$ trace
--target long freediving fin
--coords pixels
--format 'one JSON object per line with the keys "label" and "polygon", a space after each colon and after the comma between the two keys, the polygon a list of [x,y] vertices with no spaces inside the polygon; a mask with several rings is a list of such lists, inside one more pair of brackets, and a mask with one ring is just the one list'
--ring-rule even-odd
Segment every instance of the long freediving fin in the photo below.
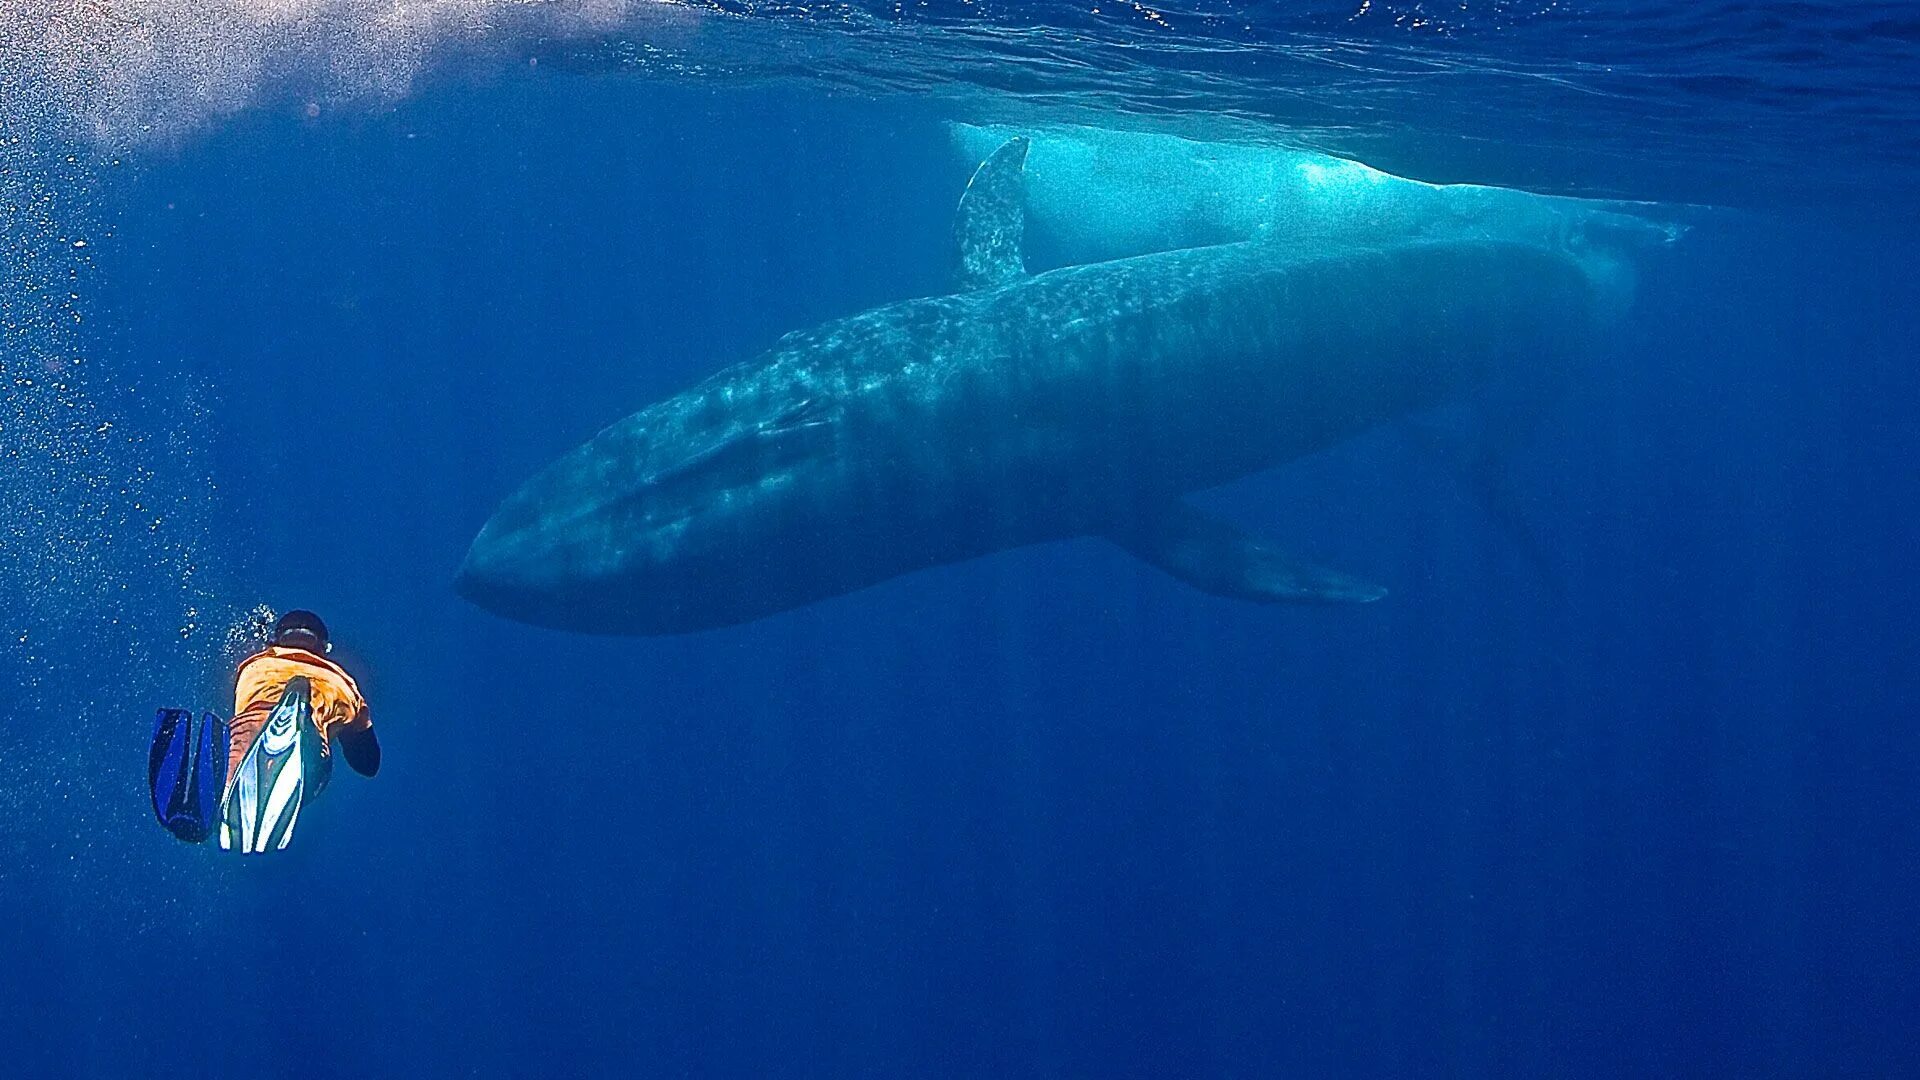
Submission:
{"label": "long freediving fin", "polygon": [[313,742],[319,737],[311,717],[311,687],[308,678],[298,676],[291,679],[281,697],[267,717],[242,760],[222,803],[219,842],[222,849],[256,853],[287,848],[303,805],[315,795],[324,779],[316,771],[317,753]]}
{"label": "long freediving fin", "polygon": [[205,714],[196,730],[191,710],[161,709],[157,712],[150,750],[148,773],[152,806],[159,823],[177,838],[190,843],[203,843],[211,833],[225,780],[227,756],[227,726],[211,714]]}
{"label": "long freediving fin", "polygon": [[1383,587],[1294,557],[1231,524],[1210,516],[1180,501],[1167,504],[1137,524],[1105,533],[1107,538],[1128,552],[1196,588],[1219,596],[1270,603],[1368,603],[1387,595]]}
{"label": "long freediving fin", "polygon": [[955,233],[957,252],[955,286],[962,291],[992,288],[1019,280],[1027,275],[1023,254],[1026,222],[1024,167],[1031,141],[1018,135],[1001,146],[978,167],[962,197],[956,214]]}

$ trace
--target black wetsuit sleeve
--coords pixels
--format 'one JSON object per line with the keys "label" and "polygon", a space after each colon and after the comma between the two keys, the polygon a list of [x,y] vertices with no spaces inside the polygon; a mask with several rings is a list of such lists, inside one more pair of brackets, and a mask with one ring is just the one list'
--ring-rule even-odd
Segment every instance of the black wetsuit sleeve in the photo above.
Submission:
{"label": "black wetsuit sleeve", "polygon": [[338,732],[339,745],[347,764],[357,773],[363,776],[372,777],[378,772],[381,761],[381,750],[373,728],[369,725],[356,730],[343,729]]}

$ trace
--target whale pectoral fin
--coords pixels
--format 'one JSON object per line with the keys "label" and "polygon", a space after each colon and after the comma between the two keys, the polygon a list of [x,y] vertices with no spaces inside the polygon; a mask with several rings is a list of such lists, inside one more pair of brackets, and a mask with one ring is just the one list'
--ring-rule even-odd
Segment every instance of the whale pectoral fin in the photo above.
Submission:
{"label": "whale pectoral fin", "polygon": [[1026,213],[1024,168],[1029,146],[1027,137],[1013,137],[978,167],[961,199],[956,216],[955,235],[957,250],[956,286],[961,292],[1006,285],[1027,276],[1023,255]]}
{"label": "whale pectoral fin", "polygon": [[1195,588],[1224,597],[1272,603],[1368,603],[1387,595],[1382,587],[1297,558],[1227,522],[1214,518],[1182,502],[1169,504],[1136,525],[1106,533],[1107,538],[1125,550]]}

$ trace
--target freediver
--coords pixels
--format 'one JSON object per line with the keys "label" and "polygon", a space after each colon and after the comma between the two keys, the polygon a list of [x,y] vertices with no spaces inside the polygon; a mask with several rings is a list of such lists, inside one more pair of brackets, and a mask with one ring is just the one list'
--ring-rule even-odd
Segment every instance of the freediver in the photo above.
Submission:
{"label": "freediver", "polygon": [[351,674],[327,657],[333,648],[325,623],[311,610],[290,610],[276,621],[267,646],[241,662],[236,670],[233,719],[224,724],[208,713],[195,734],[190,710],[160,710],[148,761],[154,809],[163,826],[182,840],[199,843],[217,831],[221,848],[252,853],[283,849],[288,845],[301,808],[324,788],[333,770],[331,742],[337,737],[342,755],[353,770],[369,778],[377,773],[382,758],[366,701]]}

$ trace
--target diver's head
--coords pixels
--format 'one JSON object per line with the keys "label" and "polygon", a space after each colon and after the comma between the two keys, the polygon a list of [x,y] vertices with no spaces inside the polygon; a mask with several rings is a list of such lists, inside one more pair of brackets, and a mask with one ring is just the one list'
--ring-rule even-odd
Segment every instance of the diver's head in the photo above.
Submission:
{"label": "diver's head", "polygon": [[315,612],[295,608],[283,614],[274,625],[272,636],[272,644],[279,647],[303,649],[315,653],[323,654],[331,651],[331,645],[325,624]]}

